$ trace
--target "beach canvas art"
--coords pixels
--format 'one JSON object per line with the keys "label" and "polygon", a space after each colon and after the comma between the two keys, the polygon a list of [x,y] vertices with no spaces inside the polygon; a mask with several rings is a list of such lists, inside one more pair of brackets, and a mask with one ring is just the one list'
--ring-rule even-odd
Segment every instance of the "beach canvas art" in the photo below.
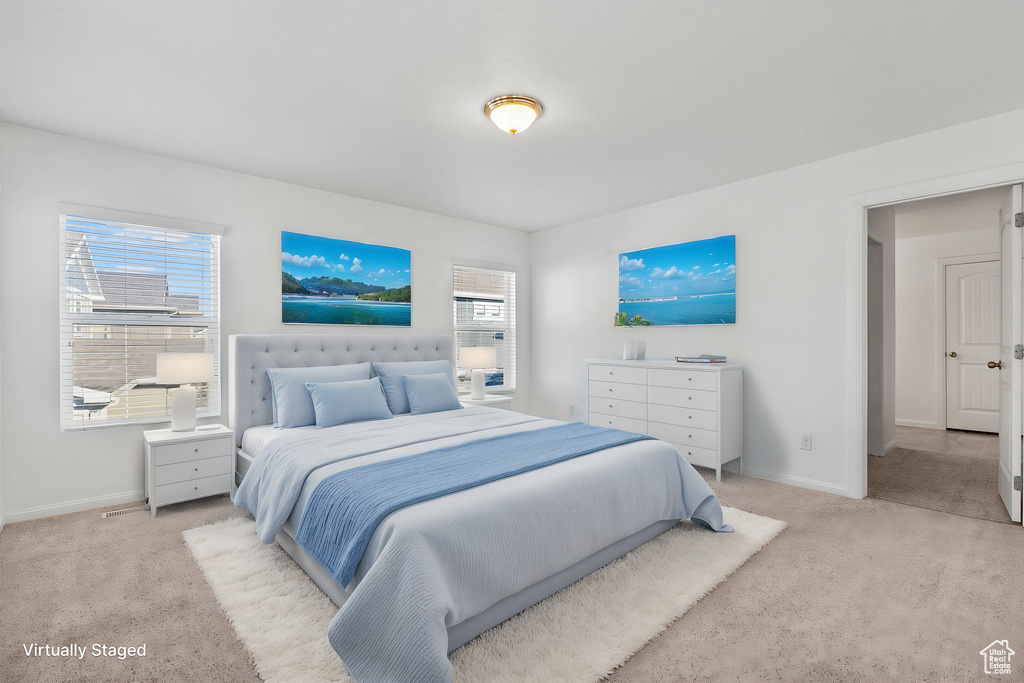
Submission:
{"label": "beach canvas art", "polygon": [[619,254],[619,304],[615,321],[617,325],[664,325],[731,324],[736,323],[735,252],[735,235],[730,235]]}
{"label": "beach canvas art", "polygon": [[411,252],[405,249],[282,231],[282,321],[287,324],[315,324],[411,326]]}

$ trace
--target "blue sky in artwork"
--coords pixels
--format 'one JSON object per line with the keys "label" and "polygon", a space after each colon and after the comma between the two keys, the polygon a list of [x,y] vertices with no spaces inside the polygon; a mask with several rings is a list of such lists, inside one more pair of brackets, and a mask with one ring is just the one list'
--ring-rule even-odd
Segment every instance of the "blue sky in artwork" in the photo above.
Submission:
{"label": "blue sky in artwork", "polygon": [[628,299],[651,297],[686,296],[735,292],[735,235],[718,237],[619,254],[619,294],[621,298]]}
{"label": "blue sky in artwork", "polygon": [[411,251],[404,249],[282,231],[282,270],[299,279],[320,276],[334,277],[392,288],[400,288],[410,284]]}

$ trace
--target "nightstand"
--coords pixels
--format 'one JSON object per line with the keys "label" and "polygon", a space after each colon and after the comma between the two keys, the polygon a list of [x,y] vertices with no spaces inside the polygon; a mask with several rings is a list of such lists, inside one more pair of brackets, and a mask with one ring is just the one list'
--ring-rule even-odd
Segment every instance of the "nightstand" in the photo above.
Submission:
{"label": "nightstand", "polygon": [[484,399],[472,399],[467,395],[459,397],[460,403],[465,406],[482,406],[510,410],[511,403],[513,399],[511,396],[491,394],[485,394]]}
{"label": "nightstand", "polygon": [[145,489],[152,514],[155,518],[158,507],[218,494],[229,492],[232,478],[232,458],[235,432],[219,424],[184,432],[174,432],[169,429],[143,431],[145,442]]}

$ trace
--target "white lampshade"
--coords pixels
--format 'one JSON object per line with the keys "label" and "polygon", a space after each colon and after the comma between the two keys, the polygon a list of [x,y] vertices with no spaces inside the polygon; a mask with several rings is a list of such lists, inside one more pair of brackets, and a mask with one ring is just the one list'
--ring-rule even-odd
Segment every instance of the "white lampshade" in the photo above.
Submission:
{"label": "white lampshade", "polygon": [[165,353],[157,355],[156,383],[166,385],[178,385],[205,382],[210,382],[214,379],[213,370],[213,353]]}
{"label": "white lampshade", "polygon": [[539,102],[533,98],[522,95],[505,95],[491,100],[485,106],[485,113],[499,129],[514,135],[527,129],[542,113],[543,109]]}
{"label": "white lampshade", "polygon": [[459,367],[467,369],[485,369],[496,368],[496,350],[492,347],[466,347],[459,350]]}

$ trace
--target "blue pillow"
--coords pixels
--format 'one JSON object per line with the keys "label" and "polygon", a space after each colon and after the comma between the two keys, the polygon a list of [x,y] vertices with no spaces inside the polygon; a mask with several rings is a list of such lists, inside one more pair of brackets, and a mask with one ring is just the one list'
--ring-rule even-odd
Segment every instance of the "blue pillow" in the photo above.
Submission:
{"label": "blue pillow", "polygon": [[291,428],[315,424],[316,418],[312,400],[305,386],[306,382],[339,382],[370,379],[372,363],[366,362],[358,364],[287,368],[275,368],[266,370],[272,384],[272,403],[274,423],[283,428]]}
{"label": "blue pillow", "polygon": [[456,387],[451,363],[446,360],[437,360],[433,361],[387,362],[372,362],[373,369],[380,378],[389,408],[394,415],[411,412],[404,384],[403,378],[410,375],[443,374],[447,376],[454,391]]}
{"label": "blue pillow", "polygon": [[318,429],[352,422],[383,419],[391,419],[393,416],[388,407],[379,379],[375,377],[370,379],[328,383],[306,383],[305,387],[308,391],[315,410],[315,422]]}
{"label": "blue pillow", "polygon": [[453,410],[463,408],[457,396],[445,374],[441,373],[421,375],[408,375],[403,378],[403,382],[410,408],[411,414],[419,414]]}

